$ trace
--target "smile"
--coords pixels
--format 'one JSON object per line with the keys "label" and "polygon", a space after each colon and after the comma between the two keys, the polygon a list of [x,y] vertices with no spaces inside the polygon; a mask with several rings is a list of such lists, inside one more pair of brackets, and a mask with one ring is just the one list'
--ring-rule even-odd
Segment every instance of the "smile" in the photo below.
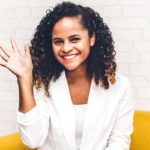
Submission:
{"label": "smile", "polygon": [[72,59],[78,55],[79,54],[73,54],[75,55],[63,56],[63,58],[67,60]]}

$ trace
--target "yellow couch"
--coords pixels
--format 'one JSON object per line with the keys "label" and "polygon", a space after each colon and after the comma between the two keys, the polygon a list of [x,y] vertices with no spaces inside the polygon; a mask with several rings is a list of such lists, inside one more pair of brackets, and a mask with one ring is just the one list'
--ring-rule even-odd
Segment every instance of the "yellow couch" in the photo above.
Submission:
{"label": "yellow couch", "polygon": [[131,143],[130,150],[150,150],[150,111],[135,111],[134,117],[134,121],[133,126],[134,126],[134,130],[131,136]]}
{"label": "yellow couch", "polygon": [[[134,118],[134,130],[132,135],[131,136],[131,145],[130,150],[150,150],[150,112],[144,111],[135,111]],[[15,133],[15,134],[8,135],[6,136],[0,137],[0,150],[34,150],[27,147],[22,143],[19,133]]]}
{"label": "yellow couch", "polygon": [[37,149],[33,149],[29,148],[23,144],[21,138],[20,139],[20,134],[19,133],[15,133],[13,134],[1,137],[0,138],[0,150],[35,150]]}

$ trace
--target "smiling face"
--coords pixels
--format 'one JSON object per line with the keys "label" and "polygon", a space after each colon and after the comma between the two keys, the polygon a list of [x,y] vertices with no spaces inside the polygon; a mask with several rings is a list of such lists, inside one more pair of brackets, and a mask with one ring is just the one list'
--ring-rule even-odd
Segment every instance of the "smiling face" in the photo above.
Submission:
{"label": "smiling face", "polygon": [[66,69],[70,71],[75,70],[80,68],[85,67],[85,61],[87,58],[90,52],[90,46],[93,46],[95,41],[95,36],[93,35],[90,39],[89,37],[88,30],[84,28],[83,27],[80,22],[80,16],[76,17],[65,17],[59,20],[54,26],[52,34],[52,46],[55,57],[59,63],[61,63]]}

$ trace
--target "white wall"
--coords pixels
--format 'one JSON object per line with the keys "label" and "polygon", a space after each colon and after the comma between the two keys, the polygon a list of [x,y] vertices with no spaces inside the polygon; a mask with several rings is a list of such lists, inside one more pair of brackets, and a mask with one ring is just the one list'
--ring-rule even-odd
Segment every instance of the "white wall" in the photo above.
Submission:
{"label": "white wall", "polygon": [[[75,0],[72,2],[76,2],[88,6],[92,7],[99,12],[112,31],[115,43],[117,54],[118,72],[122,73],[128,76],[131,82],[133,89],[133,96],[135,103],[135,108],[138,110],[150,110],[150,47],[150,0],[84,0]],[[43,15],[45,15],[45,10],[50,6],[55,6],[53,5],[59,1],[53,0],[0,0],[0,44],[2,44],[6,47],[11,50],[11,45],[9,41],[9,37],[14,37],[17,43],[20,50],[24,53],[24,44],[30,41],[34,32],[34,30]],[[19,131],[18,130],[16,122],[16,111],[18,107],[18,92],[17,81],[14,75],[8,71],[4,68],[0,67],[0,136],[12,133]]]}

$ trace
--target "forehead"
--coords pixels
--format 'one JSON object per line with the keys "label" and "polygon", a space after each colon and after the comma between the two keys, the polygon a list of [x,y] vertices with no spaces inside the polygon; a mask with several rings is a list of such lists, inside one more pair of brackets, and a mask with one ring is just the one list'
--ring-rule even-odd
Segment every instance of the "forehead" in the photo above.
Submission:
{"label": "forehead", "polygon": [[53,29],[52,36],[62,36],[69,35],[77,33],[79,34],[83,34],[83,32],[87,32],[87,28],[86,30],[82,25],[80,21],[81,19],[81,17],[77,16],[79,17],[65,17],[61,19],[54,25]]}

